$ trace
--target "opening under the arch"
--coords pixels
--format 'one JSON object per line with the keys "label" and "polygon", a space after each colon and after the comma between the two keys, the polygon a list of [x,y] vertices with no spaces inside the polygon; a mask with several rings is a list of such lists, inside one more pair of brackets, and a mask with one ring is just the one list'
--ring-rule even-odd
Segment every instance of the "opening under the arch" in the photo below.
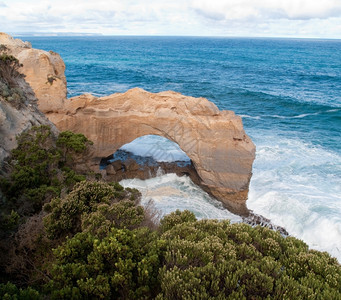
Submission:
{"label": "opening under the arch", "polygon": [[200,188],[198,184],[200,179],[190,159],[186,154],[177,144],[163,137],[155,135],[147,135],[135,139],[134,141],[124,145],[112,155],[102,160],[101,164],[101,168],[106,170],[107,178],[110,181],[118,181],[125,187],[137,188],[142,194],[141,205],[148,207],[150,199],[162,215],[169,213],[178,209],[182,210],[187,209],[191,210],[199,219],[206,218],[229,219],[239,223],[241,219],[223,208],[223,204],[214,199],[208,194]]}
{"label": "opening under the arch", "polygon": [[188,175],[195,183],[199,183],[199,177],[189,157],[180,148],[177,144],[163,137],[155,135],[147,135],[138,138],[131,142],[124,145],[109,157],[102,159],[100,167],[102,170],[106,170],[107,179],[114,181],[119,181],[125,179],[131,178],[146,179],[155,177],[162,174],[170,173],[174,173],[179,176]]}
{"label": "opening under the arch", "polygon": [[181,149],[177,144],[163,137],[155,135],[146,135],[136,139],[130,143],[123,146],[119,149],[144,157],[151,157],[155,160],[161,162],[173,162],[177,161],[190,162],[190,158]]}

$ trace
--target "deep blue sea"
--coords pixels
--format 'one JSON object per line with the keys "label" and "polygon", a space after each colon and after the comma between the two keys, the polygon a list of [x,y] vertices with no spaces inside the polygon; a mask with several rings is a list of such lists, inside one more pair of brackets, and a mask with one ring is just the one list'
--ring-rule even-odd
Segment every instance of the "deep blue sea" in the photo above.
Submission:
{"label": "deep blue sea", "polygon": [[[69,97],[87,92],[99,96],[125,91],[134,87],[140,87],[151,92],[171,90],[195,97],[205,97],[216,104],[221,110],[233,110],[242,117],[245,129],[256,145],[257,151],[250,188],[248,207],[258,213],[270,218],[274,223],[285,227],[289,233],[305,241],[313,248],[327,251],[341,260],[341,40],[277,39],[171,37],[24,37],[36,48],[55,51],[61,55],[65,62]],[[173,174],[161,175],[157,178],[141,181],[137,180],[123,183],[138,187],[143,191],[144,199],[152,198],[157,206],[165,213],[177,208],[193,210],[198,217],[239,219],[222,209],[219,204],[185,178],[180,178]],[[136,152],[147,145],[157,143],[174,152],[178,151],[171,145],[155,137],[143,137],[129,149]]]}

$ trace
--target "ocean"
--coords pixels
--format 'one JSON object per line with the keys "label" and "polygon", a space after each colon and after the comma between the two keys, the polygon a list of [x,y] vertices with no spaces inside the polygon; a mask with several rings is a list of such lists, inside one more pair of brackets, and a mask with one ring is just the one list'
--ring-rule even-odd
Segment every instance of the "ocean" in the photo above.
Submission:
{"label": "ocean", "polygon": [[[270,219],[274,224],[285,227],[290,234],[305,241],[311,248],[326,251],[341,260],[341,40],[292,39],[176,37],[23,37],[35,48],[54,51],[60,54],[65,62],[69,97],[88,92],[100,97],[138,87],[154,92],[173,90],[193,97],[204,97],[215,103],[222,110],[232,110],[242,117],[246,133],[251,137],[257,148],[247,205],[253,211]],[[125,186],[132,186],[142,189],[144,204],[151,198],[162,213],[168,213],[176,209],[190,209],[200,218],[229,218],[236,222],[240,221],[239,217],[227,212],[221,205],[192,183],[189,178],[181,178],[173,174],[160,173],[158,177],[143,181],[135,179],[122,182]],[[170,160],[186,156],[181,150],[169,141],[153,136],[146,136],[124,147],[136,154],[148,154],[147,149],[158,145],[161,153],[157,159]]]}

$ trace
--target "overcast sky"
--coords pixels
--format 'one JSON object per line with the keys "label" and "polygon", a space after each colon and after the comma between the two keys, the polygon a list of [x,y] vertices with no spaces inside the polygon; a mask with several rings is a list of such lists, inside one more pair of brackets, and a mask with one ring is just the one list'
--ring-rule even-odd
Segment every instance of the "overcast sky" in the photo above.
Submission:
{"label": "overcast sky", "polygon": [[0,0],[0,30],[9,34],[28,33],[97,33],[107,35],[180,35],[203,36],[236,36],[259,37],[290,37],[341,38],[341,0],[197,0],[142,0],[59,0],[55,1],[49,0]]}

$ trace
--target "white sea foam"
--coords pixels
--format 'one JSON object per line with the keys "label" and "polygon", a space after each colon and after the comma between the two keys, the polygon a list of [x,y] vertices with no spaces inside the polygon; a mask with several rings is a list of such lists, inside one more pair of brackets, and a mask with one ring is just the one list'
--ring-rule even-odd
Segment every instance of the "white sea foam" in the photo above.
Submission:
{"label": "white sea foam", "polygon": [[304,118],[308,116],[312,116],[321,114],[323,112],[316,112],[314,113],[309,113],[303,114],[292,116],[273,115],[265,115],[265,117],[277,118],[282,119],[291,119]]}
{"label": "white sea foam", "polygon": [[[257,116],[243,115],[239,115],[243,118],[248,118],[252,119],[259,120],[263,117],[264,118],[268,117],[269,118],[287,119],[297,119],[304,118],[310,116],[318,115],[324,112],[322,112],[321,110],[321,112],[309,113],[301,114],[292,116],[274,115],[269,115]],[[338,109],[335,109],[326,111],[327,112],[334,112],[338,111]]]}
{"label": "white sea foam", "polygon": [[269,218],[278,225],[285,227],[290,234],[304,241],[311,247],[318,250],[327,251],[341,261],[341,157],[337,154],[315,146],[291,139],[282,139],[274,136],[267,139],[254,137],[254,141],[257,145],[257,157],[254,164],[249,194],[248,207],[256,212]]}
{"label": "white sea foam", "polygon": [[238,115],[243,118],[247,118],[259,120],[262,118],[259,116],[253,116],[247,115],[243,114],[245,115]]}
{"label": "white sea foam", "polygon": [[185,176],[180,177],[175,174],[168,174],[145,180],[135,179],[129,179],[119,182],[125,187],[138,188],[142,194],[142,205],[146,205],[151,200],[153,200],[155,207],[161,211],[162,215],[170,213],[178,209],[183,210],[187,209],[193,212],[198,219],[208,218],[209,219],[229,219],[233,222],[240,222],[241,218],[238,216],[231,213],[227,210],[223,208],[222,204],[218,201],[212,198],[198,186],[193,183],[189,177]]}

